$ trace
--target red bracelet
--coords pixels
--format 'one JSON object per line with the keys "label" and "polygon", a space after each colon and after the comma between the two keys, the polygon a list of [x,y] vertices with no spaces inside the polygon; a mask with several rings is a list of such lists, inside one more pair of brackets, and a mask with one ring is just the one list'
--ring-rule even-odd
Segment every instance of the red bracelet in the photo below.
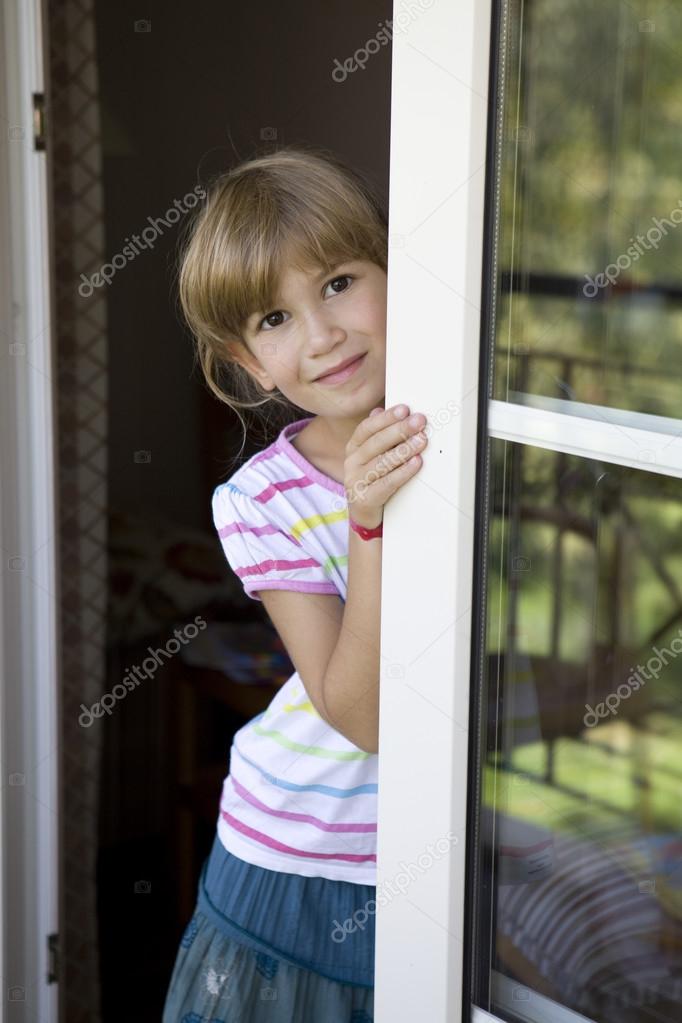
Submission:
{"label": "red bracelet", "polygon": [[371,529],[360,525],[354,521],[349,514],[349,523],[351,528],[364,540],[369,540],[373,538],[378,538],[383,536],[383,522],[379,524],[379,526]]}

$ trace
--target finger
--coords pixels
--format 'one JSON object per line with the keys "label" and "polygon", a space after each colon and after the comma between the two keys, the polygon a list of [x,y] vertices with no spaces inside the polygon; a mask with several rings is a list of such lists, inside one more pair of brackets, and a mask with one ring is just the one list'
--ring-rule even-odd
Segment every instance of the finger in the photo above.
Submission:
{"label": "finger", "polygon": [[390,470],[385,474],[376,479],[373,474],[370,482],[368,481],[358,501],[360,505],[365,501],[371,506],[385,505],[389,498],[410,478],[418,471],[422,464],[422,459],[420,455],[416,454]]}
{"label": "finger", "polygon": [[395,468],[408,461],[416,454],[420,454],[425,449],[426,443],[426,438],[424,434],[418,433],[408,438],[401,437],[396,445],[380,454],[372,463],[372,467],[379,475],[384,476],[391,473]]}
{"label": "finger", "polygon": [[409,414],[409,408],[405,405],[399,405],[386,410],[381,410],[381,414],[367,417],[360,422],[353,433],[347,445],[347,452],[351,453],[355,451],[370,437],[386,426],[406,418]]}
{"label": "finger", "polygon": [[[426,440],[424,436],[417,438],[410,438],[409,442],[404,440],[395,447],[383,453],[377,458],[365,464],[352,489],[359,493],[367,494],[374,484],[390,477],[392,473],[403,465],[411,461],[416,454],[420,454],[425,448]],[[376,489],[371,489],[371,503],[377,503],[381,492]],[[416,468],[420,461],[412,463]],[[416,444],[411,442],[416,440]]]}
{"label": "finger", "polygon": [[[427,424],[426,417],[420,413],[416,424],[412,424],[409,419],[389,423],[381,430],[367,439],[356,457],[366,466],[376,463],[376,459],[385,456],[391,465],[397,461],[391,452],[402,445],[410,442],[413,436],[418,435],[425,430]],[[415,450],[423,450],[423,443],[415,446]]]}

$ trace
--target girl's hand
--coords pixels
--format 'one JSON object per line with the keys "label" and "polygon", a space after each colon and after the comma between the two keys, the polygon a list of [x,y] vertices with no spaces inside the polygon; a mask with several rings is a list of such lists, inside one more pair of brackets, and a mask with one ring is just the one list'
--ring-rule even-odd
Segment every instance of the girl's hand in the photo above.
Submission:
{"label": "girl's hand", "polygon": [[422,463],[420,452],[425,448],[428,439],[421,431],[426,424],[426,417],[419,412],[409,417],[409,407],[399,404],[389,410],[375,409],[356,428],[347,444],[344,465],[344,483],[350,514],[354,521],[367,528],[376,528],[383,520],[383,508],[391,496],[418,471]]}

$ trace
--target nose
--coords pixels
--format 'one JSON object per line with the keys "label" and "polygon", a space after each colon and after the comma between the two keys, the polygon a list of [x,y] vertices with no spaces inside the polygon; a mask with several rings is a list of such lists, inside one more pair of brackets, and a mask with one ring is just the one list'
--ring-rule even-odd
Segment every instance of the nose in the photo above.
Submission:
{"label": "nose", "polygon": [[346,338],[346,332],[342,326],[336,322],[331,312],[323,309],[319,309],[310,313],[306,318],[304,326],[305,342],[304,346],[306,351],[313,356],[326,353],[332,349]]}

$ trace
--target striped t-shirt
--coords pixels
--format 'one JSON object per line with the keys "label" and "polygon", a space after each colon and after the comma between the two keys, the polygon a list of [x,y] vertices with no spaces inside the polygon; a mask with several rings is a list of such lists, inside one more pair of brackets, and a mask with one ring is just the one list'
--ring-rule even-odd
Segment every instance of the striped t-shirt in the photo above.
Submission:
{"label": "striped t-shirt", "polygon": [[[235,734],[230,757],[230,772],[224,780],[217,829],[225,849],[245,861],[272,870],[372,885],[376,883],[376,828],[378,756],[359,749],[318,715],[296,670],[265,709]],[[242,582],[248,595],[259,601],[258,591],[269,588],[338,595],[345,603],[347,588],[348,536],[348,503],[343,485],[317,470],[290,442],[313,416],[285,426],[274,443],[252,457],[212,494],[213,519],[228,562]]]}

